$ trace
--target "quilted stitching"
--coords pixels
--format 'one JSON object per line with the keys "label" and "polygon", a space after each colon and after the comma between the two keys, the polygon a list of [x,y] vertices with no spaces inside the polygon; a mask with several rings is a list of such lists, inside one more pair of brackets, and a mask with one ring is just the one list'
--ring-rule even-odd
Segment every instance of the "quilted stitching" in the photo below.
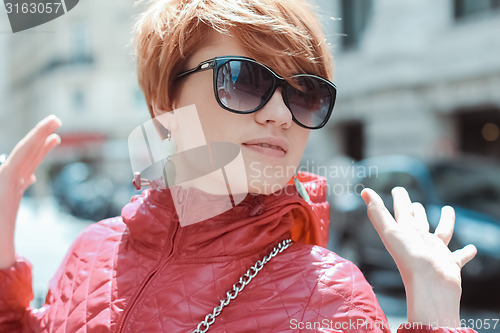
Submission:
{"label": "quilted stitching", "polygon": [[[42,309],[26,308],[31,295],[31,267],[21,259],[13,268],[0,271],[0,289],[8,291],[0,294],[0,332],[116,332],[125,312],[129,311],[123,332],[187,332],[193,329],[213,308],[244,272],[281,240],[289,237],[291,233],[304,242],[325,244],[328,228],[328,205],[324,201],[325,179],[302,173],[301,178],[313,201],[308,205],[297,195],[263,197],[261,202],[265,209],[259,216],[249,217],[248,213],[255,203],[250,199],[234,209],[216,218],[183,228],[172,236],[178,222],[173,209],[167,205],[168,196],[163,192],[147,191],[136,197],[123,210],[122,217],[103,221],[89,227],[75,241],[50,285],[46,303]],[[360,318],[375,321],[386,321],[372,290],[359,270],[351,263],[323,248],[298,242],[272,259],[242,292],[223,310],[209,332],[291,332],[290,321],[317,321],[323,319],[342,321]],[[465,330],[452,330],[442,329],[438,332],[470,332]],[[336,332],[326,328],[317,331],[324,332]]]}

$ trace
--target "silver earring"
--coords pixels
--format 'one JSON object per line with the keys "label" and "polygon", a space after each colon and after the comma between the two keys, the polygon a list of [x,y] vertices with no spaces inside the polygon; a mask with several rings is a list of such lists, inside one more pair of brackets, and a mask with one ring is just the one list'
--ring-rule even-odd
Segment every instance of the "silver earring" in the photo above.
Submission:
{"label": "silver earring", "polygon": [[162,147],[164,154],[165,152],[166,160],[163,169],[163,176],[166,187],[168,188],[170,184],[174,185],[176,172],[174,164],[171,157],[173,155],[177,152],[177,146],[175,142],[171,137],[171,132],[169,131],[166,139],[162,141]]}
{"label": "silver earring", "polygon": [[153,188],[167,188],[175,183],[175,168],[174,164],[172,160],[172,156],[177,152],[177,146],[175,142],[171,137],[170,131],[169,131],[166,139],[161,142],[161,149],[163,150],[165,158],[164,163],[162,168],[163,174],[163,184],[161,179],[148,180],[148,179],[142,177],[140,172],[134,172],[133,184],[136,189],[139,190],[144,186],[147,186]]}

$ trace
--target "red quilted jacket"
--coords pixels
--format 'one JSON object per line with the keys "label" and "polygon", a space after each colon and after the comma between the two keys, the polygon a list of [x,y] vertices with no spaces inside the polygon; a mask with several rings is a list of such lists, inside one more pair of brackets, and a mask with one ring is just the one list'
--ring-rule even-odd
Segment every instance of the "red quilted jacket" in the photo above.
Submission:
{"label": "red quilted jacket", "polygon": [[[292,237],[295,243],[269,261],[257,275],[217,317],[208,332],[389,332],[388,324],[371,288],[355,265],[322,247],[326,245],[328,229],[328,205],[325,201],[325,179],[308,174],[300,174],[301,179],[309,193],[312,202],[308,204],[300,198],[292,184],[279,195],[259,196],[249,195],[236,207],[211,219],[181,228],[169,191],[147,190],[124,207],[121,216],[90,225],[75,241],[51,283],[45,305],[40,309],[28,308],[32,296],[30,265],[21,258],[10,268],[0,271],[0,332],[192,332],[200,321],[218,305],[242,274],[282,240]],[[188,210],[191,200],[210,206],[210,198],[199,190],[182,191]],[[474,332],[467,329],[457,330],[440,328],[437,332]],[[400,328],[399,332],[423,332],[427,329],[408,329]]]}

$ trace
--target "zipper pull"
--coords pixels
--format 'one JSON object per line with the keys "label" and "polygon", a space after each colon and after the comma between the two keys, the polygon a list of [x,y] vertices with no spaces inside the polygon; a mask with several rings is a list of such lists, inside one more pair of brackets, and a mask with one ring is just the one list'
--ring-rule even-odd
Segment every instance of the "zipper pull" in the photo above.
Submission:
{"label": "zipper pull", "polygon": [[297,176],[298,175],[294,175],[294,178],[293,176],[295,186],[299,194],[306,202],[310,202],[311,201],[309,196],[304,186],[300,181]]}
{"label": "zipper pull", "polygon": [[254,200],[256,203],[256,204],[249,212],[249,216],[254,216],[259,215],[263,213],[265,209],[265,206],[262,204],[261,199],[259,195],[254,195]]}

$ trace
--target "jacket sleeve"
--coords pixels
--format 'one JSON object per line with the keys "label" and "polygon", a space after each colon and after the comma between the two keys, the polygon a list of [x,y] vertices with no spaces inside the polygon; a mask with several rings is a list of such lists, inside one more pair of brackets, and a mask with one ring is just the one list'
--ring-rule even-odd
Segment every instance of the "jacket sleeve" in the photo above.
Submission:
{"label": "jacket sleeve", "polygon": [[366,281],[360,270],[352,263],[337,256],[334,262],[325,263],[327,267],[323,267],[323,273],[318,280],[309,300],[302,319],[304,323],[313,322],[320,322],[320,328],[318,332],[347,332],[390,333],[389,325],[385,315],[381,309],[371,287]]}
{"label": "jacket sleeve", "polygon": [[426,325],[420,325],[408,323],[404,324],[401,324],[396,333],[477,333],[476,331],[470,328],[458,328],[438,327],[434,327]]}
{"label": "jacket sleeve", "polygon": [[[119,239],[123,233],[124,225],[119,218],[107,220],[92,224],[79,234],[70,247],[50,282],[44,305],[40,309],[30,307],[29,303],[33,299],[31,265],[26,259],[19,257],[14,265],[6,269],[0,270],[0,333],[27,333],[54,332],[57,327],[65,327],[66,331],[77,332],[68,325],[70,314],[73,325],[79,325],[85,323],[87,311],[73,311],[81,300],[88,301],[87,288],[90,278],[87,263],[97,256],[96,249],[102,245],[102,241],[111,237]],[[75,295],[79,296],[77,302]]]}
{"label": "jacket sleeve", "polygon": [[[32,267],[28,260],[22,257],[18,257],[15,264],[8,268],[0,270],[0,332],[19,333],[35,333],[47,331],[47,319],[51,306],[48,295],[45,303],[40,309],[30,307],[29,304],[33,298],[32,283]],[[57,281],[59,277],[62,273],[66,263],[68,255],[72,251],[71,247],[66,257],[53,278],[49,287],[49,296],[51,291],[53,281]]]}
{"label": "jacket sleeve", "polygon": [[30,302],[33,298],[31,264],[25,259],[18,256],[16,263],[10,267],[0,270],[0,332],[22,332],[24,319]]}
{"label": "jacket sleeve", "polygon": [[[392,328],[383,312],[371,287],[359,269],[351,262],[345,260],[336,263],[326,269],[324,273],[318,281],[308,303],[303,318],[303,322],[321,322],[319,332],[349,332],[390,333]],[[476,331],[468,328],[454,328],[419,326],[407,323],[401,325],[396,332],[401,333],[472,333]]]}
{"label": "jacket sleeve", "polygon": [[62,288],[60,281],[67,268],[68,262],[81,242],[83,231],[73,243],[70,247],[49,285],[49,289],[45,303],[40,309],[29,307],[29,302],[33,299],[32,280],[32,267],[28,260],[22,257],[18,257],[16,263],[12,266],[8,268],[0,270],[0,332],[19,333],[36,333],[44,331],[50,331],[49,327],[50,323],[48,318],[54,299],[49,295],[56,289]]}

